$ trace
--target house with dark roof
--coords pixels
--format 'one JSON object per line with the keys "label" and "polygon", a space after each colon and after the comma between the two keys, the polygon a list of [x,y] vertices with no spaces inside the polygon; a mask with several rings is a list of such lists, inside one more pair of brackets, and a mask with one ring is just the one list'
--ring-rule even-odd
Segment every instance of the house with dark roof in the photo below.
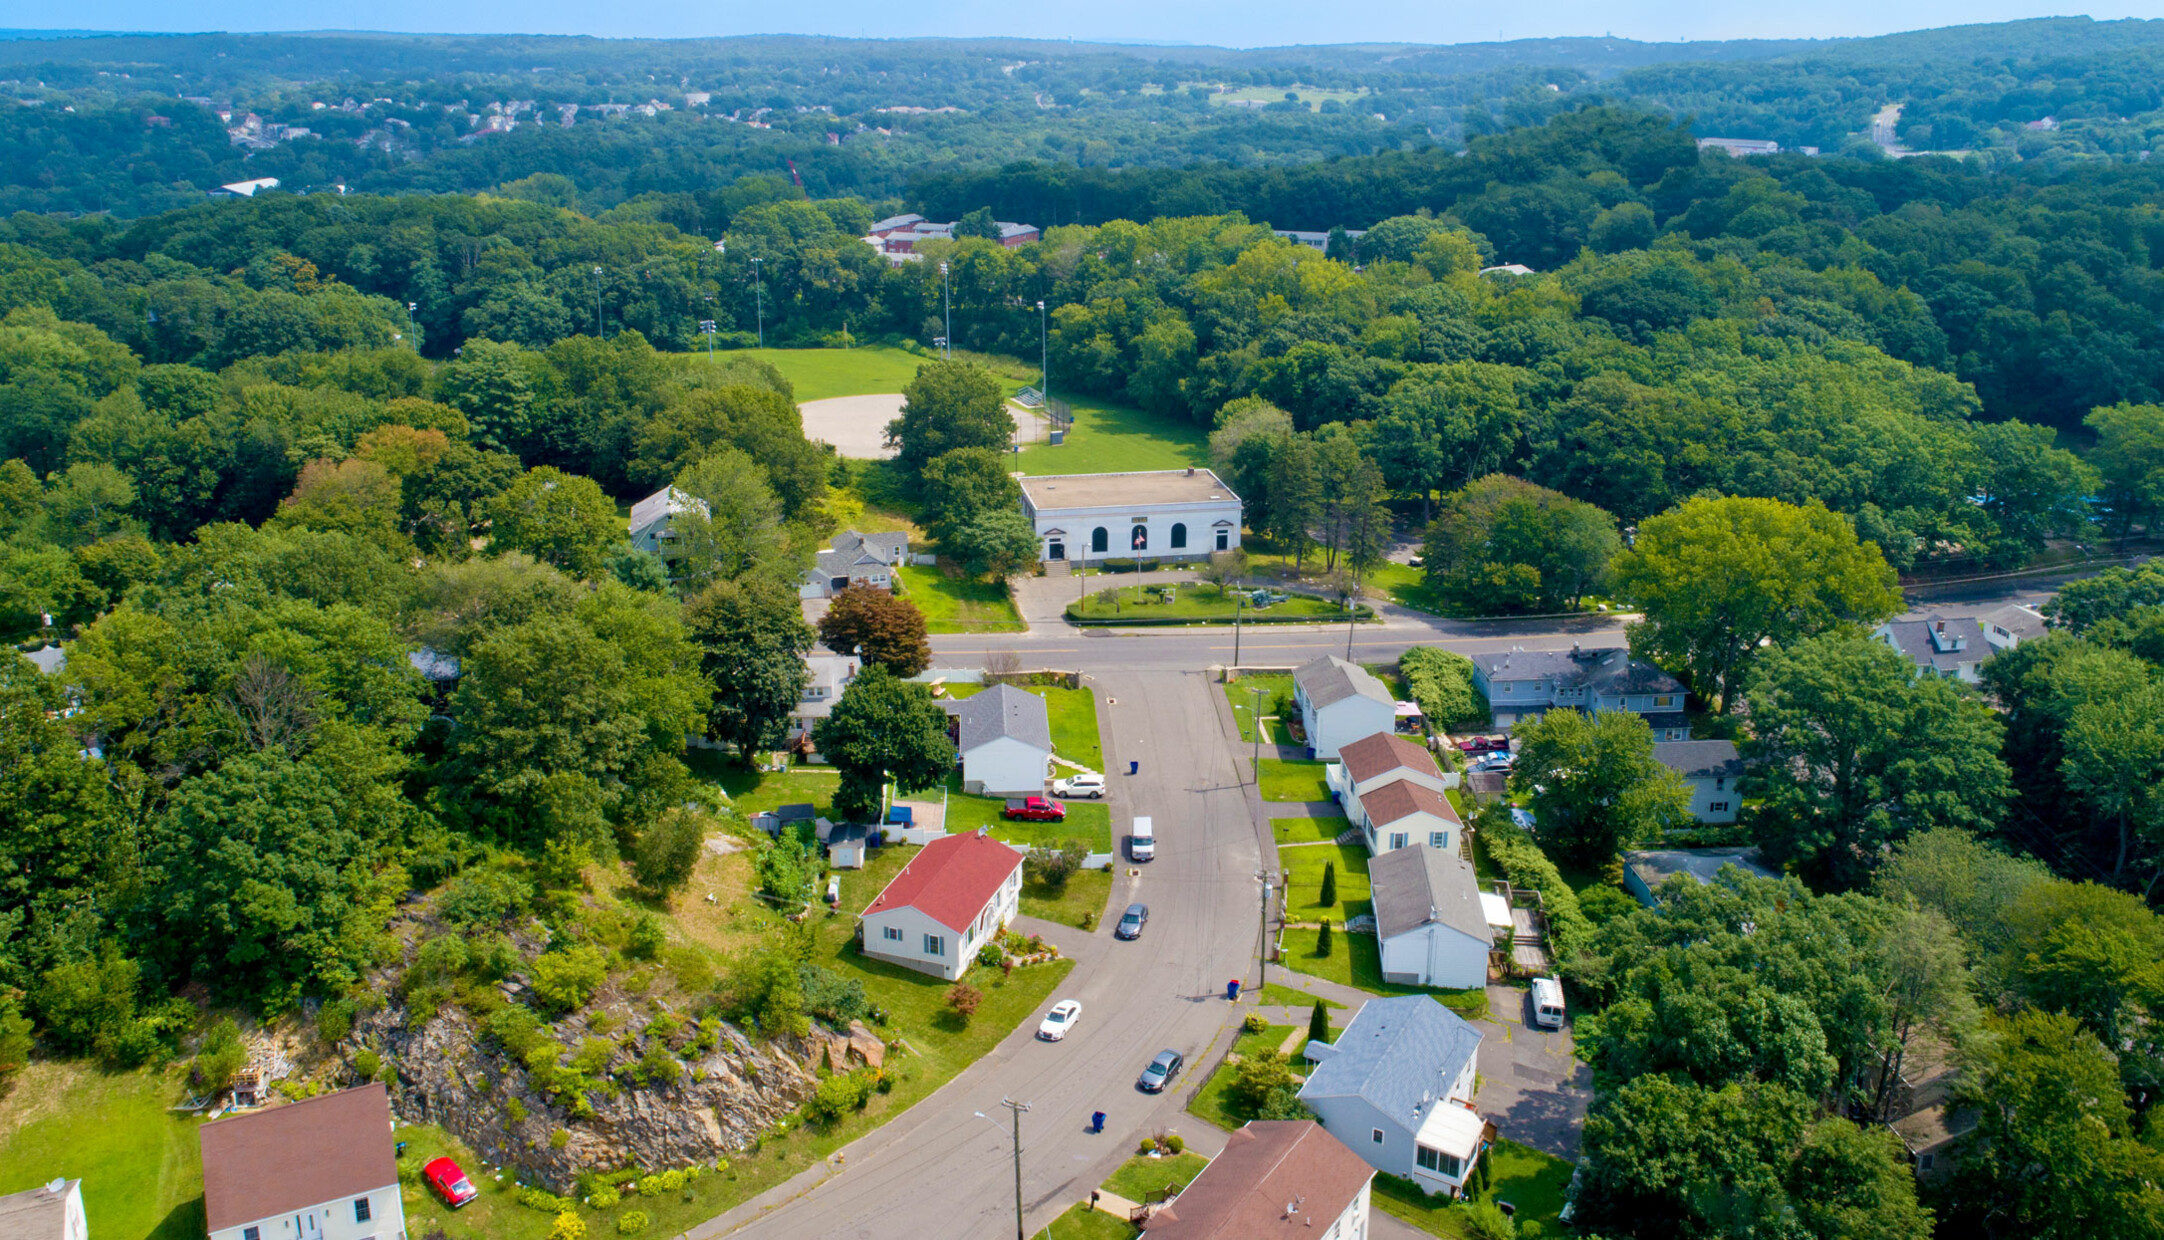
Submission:
{"label": "house with dark roof", "polygon": [[1313,1120],[1253,1121],[1229,1136],[1223,1150],[1170,1203],[1152,1213],[1142,1230],[1150,1240],[1269,1240],[1272,1236],[1301,1240],[1366,1240],[1374,1169]]}
{"label": "house with dark roof", "polygon": [[1653,747],[1653,756],[1681,776],[1692,789],[1692,813],[1697,822],[1709,824],[1736,822],[1740,800],[1736,788],[1745,768],[1734,743],[1726,740],[1686,740],[1682,741],[1657,741]]}
{"label": "house with dark roof", "polygon": [[34,651],[22,652],[22,656],[37,667],[45,675],[57,675],[65,670],[67,660],[64,649],[59,645],[51,644]]}
{"label": "house with dark roof", "polygon": [[207,1123],[198,1130],[203,1165],[204,1205],[209,1240],[363,1240],[402,1237],[406,1231],[386,1087],[378,1082]]}
{"label": "house with dark roof", "polygon": [[1973,617],[1950,618],[1932,614],[1920,621],[1894,620],[1880,624],[1871,635],[1915,663],[1924,672],[1972,684],[1980,683],[1980,665],[1997,652],[1981,622]]}
{"label": "house with dark roof", "polygon": [[1427,1193],[1458,1196],[1482,1153],[1493,1143],[1493,1128],[1472,1107],[1480,1032],[1429,996],[1411,996],[1368,999],[1334,1043],[1307,1042],[1304,1055],[1316,1064],[1298,1095],[1330,1132],[1376,1170],[1409,1179]]}
{"label": "house with dark roof", "polygon": [[60,1177],[39,1186],[0,1197],[0,1238],[7,1240],[88,1240],[87,1220],[83,1207],[80,1181]]}
{"label": "house with dark roof", "polygon": [[1624,888],[1647,907],[1658,906],[1658,890],[1674,876],[1686,875],[1701,885],[1713,882],[1725,867],[1734,866],[1747,876],[1774,879],[1781,877],[1779,872],[1765,865],[1757,847],[1713,848],[1635,851],[1623,853]]}
{"label": "house with dark roof", "polygon": [[[1372,857],[1368,863],[1383,979],[1391,983],[1459,989],[1485,986],[1498,928],[1491,923],[1472,865],[1454,851],[1424,847],[1398,849]],[[1507,907],[1502,913],[1501,932],[1508,936],[1510,925]]]}
{"label": "house with dark roof", "polygon": [[964,791],[974,795],[997,796],[1043,795],[1053,749],[1046,703],[1042,696],[1001,683],[961,700],[941,700],[955,724],[954,737],[962,769]]}
{"label": "house with dark roof", "polygon": [[1689,739],[1689,720],[1684,712],[1685,690],[1681,682],[1652,664],[1631,658],[1626,648],[1573,649],[1569,651],[1507,651],[1474,656],[1474,684],[1490,701],[1494,725],[1500,728],[1542,716],[1550,709],[1564,707],[1593,712],[1630,711],[1646,718],[1656,741]]}
{"label": "house with dark roof", "polygon": [[1325,782],[1346,812],[1349,821],[1362,832],[1372,852],[1379,853],[1415,844],[1455,851],[1459,846],[1463,823],[1445,795],[1446,779],[1429,751],[1418,742],[1391,732],[1376,732],[1341,747],[1337,761],[1326,767]]}
{"label": "house with dark roof", "polygon": [[634,548],[670,561],[677,556],[675,518],[687,513],[694,513],[703,518],[711,511],[705,502],[670,485],[636,502],[632,507],[628,520],[628,537]]}
{"label": "house with dark roof", "polygon": [[788,739],[795,741],[808,735],[819,721],[829,716],[842,695],[861,669],[861,659],[854,655],[841,655],[816,651],[805,656],[806,680],[797,704],[792,710],[787,732]]}
{"label": "house with dark roof", "polygon": [[1395,732],[1396,707],[1392,695],[1379,679],[1358,665],[1336,656],[1324,656],[1299,667],[1294,673],[1294,700],[1308,744],[1316,758],[1336,760],[1342,747],[1372,734]]}
{"label": "house with dark roof", "polygon": [[870,586],[891,591],[895,588],[897,567],[908,561],[908,534],[901,531],[866,535],[852,530],[835,536],[829,548],[816,553],[814,565],[805,571],[798,590],[801,598],[830,598],[849,586]]}
{"label": "house with dark roof", "polygon": [[2049,629],[2048,619],[2035,608],[2022,604],[2009,604],[1977,617],[1987,643],[1996,651],[2012,649],[2020,644],[2043,636]]}
{"label": "house with dark roof", "polygon": [[1010,922],[1017,912],[1024,853],[981,832],[935,838],[902,868],[861,915],[862,951],[867,955],[951,981],[959,977],[973,963],[977,950]]}

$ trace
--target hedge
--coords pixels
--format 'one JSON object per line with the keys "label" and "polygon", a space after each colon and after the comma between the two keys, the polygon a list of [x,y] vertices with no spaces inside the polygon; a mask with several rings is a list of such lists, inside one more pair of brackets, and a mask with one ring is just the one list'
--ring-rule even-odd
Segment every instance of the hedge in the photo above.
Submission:
{"label": "hedge", "polygon": [[1535,889],[1541,894],[1554,959],[1559,966],[1578,955],[1589,943],[1595,927],[1583,912],[1575,893],[1530,835],[1512,823],[1507,807],[1498,801],[1483,807],[1476,817],[1477,837],[1483,844],[1489,859],[1515,887]]}
{"label": "hedge", "polygon": [[[1127,627],[1225,625],[1225,617],[1177,617],[1139,618],[1123,616],[1078,618],[1070,609],[1066,616],[1067,623],[1078,627],[1099,626],[1118,626]],[[1344,616],[1339,614],[1330,616],[1272,617],[1247,616],[1243,623],[1248,626],[1276,624],[1335,624],[1344,622]],[[1361,605],[1356,610],[1356,622],[1371,622],[1376,619],[1372,607]]]}
{"label": "hedge", "polygon": [[1403,653],[1398,663],[1412,696],[1431,725],[1445,731],[1488,728],[1492,717],[1489,703],[1473,684],[1473,662],[1465,655],[1435,647],[1417,647]]}

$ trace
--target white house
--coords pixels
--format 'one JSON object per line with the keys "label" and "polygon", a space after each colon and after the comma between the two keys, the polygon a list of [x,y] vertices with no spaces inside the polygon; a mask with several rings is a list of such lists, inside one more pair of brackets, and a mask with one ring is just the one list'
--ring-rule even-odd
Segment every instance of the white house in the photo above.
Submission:
{"label": "white house", "polygon": [[710,511],[706,503],[670,485],[635,503],[632,507],[628,522],[629,540],[635,548],[666,560],[674,558],[675,531],[673,521],[678,515],[693,511],[705,517]]}
{"label": "white house", "polygon": [[941,702],[956,722],[956,743],[962,768],[964,790],[974,795],[997,796],[1043,795],[1052,751],[1047,708],[1043,697],[1002,683],[958,701]]}
{"label": "white house", "polygon": [[2022,642],[2036,639],[2048,631],[2049,624],[2045,616],[2034,608],[2021,604],[2008,604],[1978,617],[1987,644],[1997,650],[2012,649]]}
{"label": "white house", "polygon": [[1490,925],[1472,865],[1455,853],[1437,848],[1402,848],[1373,857],[1368,863],[1383,979],[1392,983],[1462,989],[1486,984],[1491,949],[1495,946],[1495,927]]}
{"label": "white house", "polygon": [[1490,701],[1494,727],[1509,727],[1522,720],[1537,719],[1552,708],[1564,707],[1595,712],[1626,710],[1644,716],[1657,741],[1689,739],[1689,722],[1684,710],[1685,690],[1680,681],[1652,664],[1631,658],[1626,648],[1573,649],[1569,651],[1514,651],[1474,656],[1474,684]]}
{"label": "white house", "polygon": [[1294,673],[1294,699],[1309,746],[1317,759],[1336,759],[1343,745],[1376,733],[1391,733],[1395,727],[1396,707],[1389,690],[1376,677],[1359,666],[1335,656],[1324,656],[1299,667]]}
{"label": "white house", "polygon": [[1692,789],[1692,814],[1697,821],[1709,824],[1732,823],[1737,820],[1740,799],[1735,788],[1743,772],[1743,765],[1734,742],[1723,740],[1657,741],[1653,747],[1654,757],[1680,774]]}
{"label": "white house", "polygon": [[805,657],[807,679],[796,706],[792,709],[787,734],[792,741],[809,734],[819,721],[826,718],[861,668],[861,660],[854,656],[838,655],[815,651]]}
{"label": "white house", "polygon": [[1980,683],[1979,666],[1998,651],[1980,621],[1973,617],[1947,618],[1933,614],[1920,621],[1889,621],[1877,626],[1872,635],[1915,663],[1921,671],[1973,684]]}
{"label": "white house", "polygon": [[817,553],[813,567],[806,570],[800,582],[799,593],[802,598],[828,598],[850,586],[869,586],[892,590],[896,583],[895,569],[908,560],[908,536],[905,531],[865,535],[852,530],[835,536],[828,548]]}
{"label": "white house", "polygon": [[208,1123],[199,1129],[204,1181],[204,1203],[209,1240],[403,1240],[406,1231],[386,1087],[378,1082]]}
{"label": "white house", "polygon": [[1073,475],[1048,475],[1020,478],[1023,513],[1033,521],[1045,562],[1087,562],[1112,558],[1157,561],[1197,560],[1241,545],[1242,501],[1208,468],[1179,470]]}
{"label": "white house", "polygon": [[1321,1126],[1309,1120],[1251,1122],[1228,1137],[1222,1151],[1171,1201],[1153,1213],[1142,1229],[1149,1240],[1250,1240],[1279,1236],[1311,1240],[1366,1240],[1374,1169]]}
{"label": "white house", "polygon": [[88,1233],[81,1193],[81,1181],[60,1177],[40,1186],[0,1197],[0,1236],[8,1240],[87,1240]]}
{"label": "white house", "polygon": [[1461,821],[1446,797],[1444,776],[1427,750],[1414,741],[1391,732],[1376,732],[1340,748],[1338,761],[1325,768],[1326,783],[1345,810],[1349,821],[1362,832],[1372,852],[1379,853],[1414,844],[1455,851],[1462,831]]}
{"label": "white house", "polygon": [[1480,1032],[1429,996],[1412,996],[1368,999],[1335,1043],[1307,1042],[1304,1054],[1316,1065],[1298,1095],[1331,1133],[1377,1170],[1409,1179],[1427,1193],[1458,1195],[1482,1152],[1492,1143],[1492,1129],[1472,1107]]}
{"label": "white house", "polygon": [[1018,911],[1023,853],[980,832],[934,838],[894,877],[861,915],[864,954],[951,981],[966,971],[981,946],[1011,921]]}
{"label": "white house", "polygon": [[280,180],[274,177],[264,177],[221,185],[208,191],[208,196],[215,198],[251,198],[260,191],[279,188]]}

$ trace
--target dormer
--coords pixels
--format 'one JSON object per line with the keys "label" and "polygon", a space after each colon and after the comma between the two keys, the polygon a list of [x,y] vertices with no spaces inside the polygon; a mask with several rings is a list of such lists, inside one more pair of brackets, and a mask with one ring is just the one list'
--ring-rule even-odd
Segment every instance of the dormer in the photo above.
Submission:
{"label": "dormer", "polygon": [[1955,629],[1950,629],[1944,619],[1933,617],[1928,622],[1929,639],[1934,652],[1938,654],[1946,654],[1964,651],[1967,647],[1967,638]]}

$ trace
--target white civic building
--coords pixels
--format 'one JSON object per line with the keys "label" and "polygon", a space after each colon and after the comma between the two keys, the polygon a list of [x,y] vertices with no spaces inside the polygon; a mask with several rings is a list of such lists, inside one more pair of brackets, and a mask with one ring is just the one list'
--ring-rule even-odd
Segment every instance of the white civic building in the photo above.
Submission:
{"label": "white civic building", "polygon": [[1208,468],[1102,474],[1022,476],[1023,513],[1033,521],[1044,562],[1086,562],[1110,559],[1162,561],[1198,560],[1241,545],[1242,500]]}

